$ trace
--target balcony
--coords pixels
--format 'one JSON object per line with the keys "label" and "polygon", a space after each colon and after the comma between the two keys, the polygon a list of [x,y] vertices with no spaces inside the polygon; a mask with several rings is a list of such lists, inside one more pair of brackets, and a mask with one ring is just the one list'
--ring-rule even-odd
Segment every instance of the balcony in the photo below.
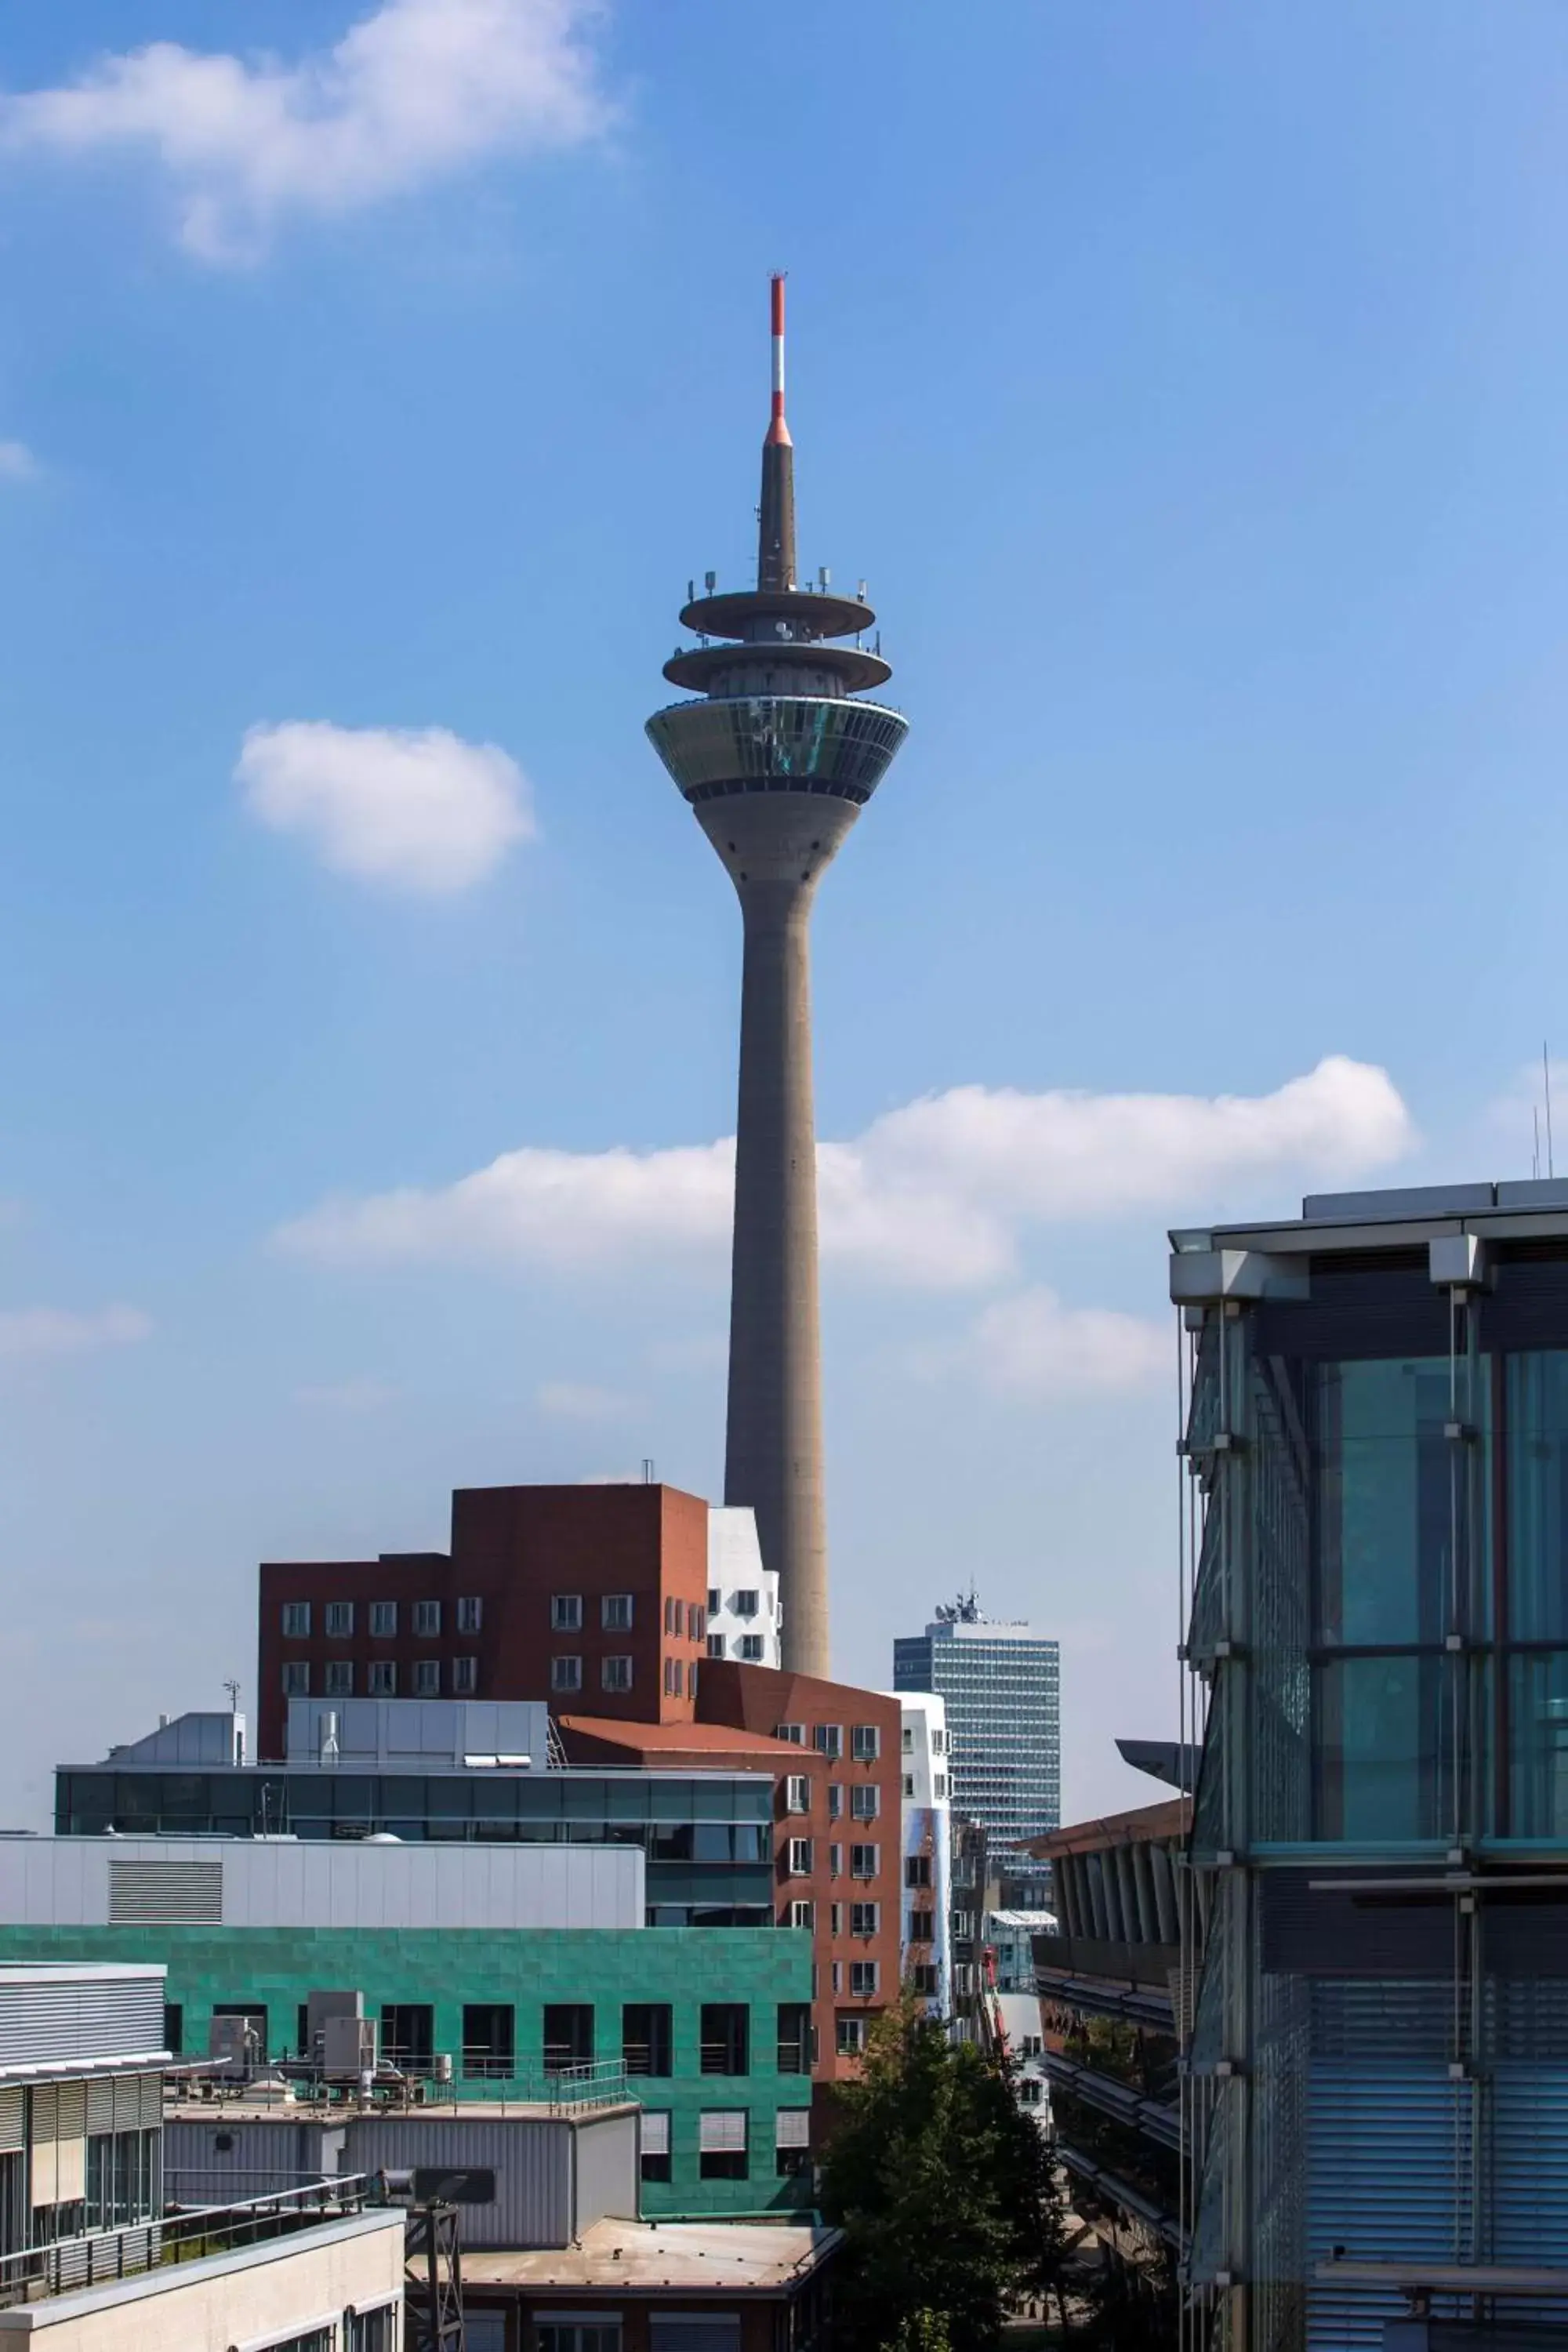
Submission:
{"label": "balcony", "polygon": [[386,2201],[370,2176],[357,2176],[312,2185],[236,2205],[169,2211],[161,2217],[0,2255],[0,2308],[30,2304],[180,2265],[237,2253],[358,2215]]}

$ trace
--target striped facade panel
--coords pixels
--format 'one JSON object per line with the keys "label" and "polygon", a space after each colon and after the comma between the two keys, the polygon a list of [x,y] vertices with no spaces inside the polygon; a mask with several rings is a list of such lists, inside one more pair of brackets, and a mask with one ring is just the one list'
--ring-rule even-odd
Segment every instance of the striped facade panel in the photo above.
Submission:
{"label": "striped facade panel", "polygon": [[0,2069],[77,2064],[90,2058],[121,2058],[160,2052],[163,2046],[164,1970],[149,1969],[116,1974],[67,1971],[58,1976],[26,1976],[0,1987]]}
{"label": "striped facade panel", "polygon": [[[1568,2269],[1568,2200],[1563,2187],[1568,2177],[1568,2066],[1518,2059],[1496,2064],[1485,2087],[1488,2196],[1491,2262]],[[1568,2299],[1510,2300],[1507,2307],[1510,2319],[1568,2322]]]}
{"label": "striped facade panel", "polygon": [[111,1860],[109,1866],[109,1923],[114,1925],[184,1923],[213,1926],[223,1922],[223,1861],[129,1860]]}
{"label": "striped facade panel", "polygon": [[25,2144],[27,2118],[26,2093],[20,2091],[0,2091],[0,2156],[15,2156]]}
{"label": "striped facade panel", "polygon": [[[1449,2263],[1468,2258],[1471,2242],[1472,2083],[1449,2080],[1446,2063],[1432,2059],[1400,2062],[1391,2042],[1384,2056],[1313,2057],[1309,2087],[1308,2274],[1337,2248],[1353,2260]],[[1308,2291],[1307,2352],[1381,2352],[1384,2322],[1405,2315],[1406,2301],[1393,2288],[1377,2293],[1310,2283]]]}
{"label": "striped facade panel", "polygon": [[537,2248],[569,2244],[574,2235],[573,2126],[563,2119],[531,2116],[484,2121],[481,2111],[474,2118],[384,2116],[358,2118],[351,2132],[347,2159],[353,2172],[413,2169],[489,2170],[494,2172],[497,2194],[494,2203],[461,2205],[461,2231],[465,2247]]}

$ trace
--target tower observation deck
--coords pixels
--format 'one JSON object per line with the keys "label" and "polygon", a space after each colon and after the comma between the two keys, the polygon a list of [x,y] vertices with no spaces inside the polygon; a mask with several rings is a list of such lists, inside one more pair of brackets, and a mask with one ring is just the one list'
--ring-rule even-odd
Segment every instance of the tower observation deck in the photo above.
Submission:
{"label": "tower observation deck", "polygon": [[764,1565],[779,1571],[784,1667],[825,1675],[829,1670],[809,962],[809,916],[817,884],[901,744],[908,724],[898,711],[861,697],[890,677],[889,664],[862,642],[877,617],[865,601],[800,586],[796,571],[793,448],[784,410],[784,279],[773,279],[773,414],[763,447],[756,589],[691,596],[679,618],[700,640],[665,664],[665,678],[700,696],[656,711],[646,731],[735,884],[743,917],[743,962],[724,1502],[755,1508]]}

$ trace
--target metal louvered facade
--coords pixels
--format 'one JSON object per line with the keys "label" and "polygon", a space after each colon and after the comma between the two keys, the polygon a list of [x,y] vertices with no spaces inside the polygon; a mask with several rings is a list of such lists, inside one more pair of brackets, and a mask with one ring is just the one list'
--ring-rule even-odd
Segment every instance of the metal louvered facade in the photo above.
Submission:
{"label": "metal louvered facade", "polygon": [[68,1966],[0,1968],[0,2084],[9,2074],[83,2068],[85,2062],[152,2058],[163,2052],[165,1969],[161,1966]]}
{"label": "metal louvered facade", "polygon": [[113,1860],[109,1864],[109,1920],[111,1925],[154,1923],[220,1925],[223,1917],[223,1861]]}

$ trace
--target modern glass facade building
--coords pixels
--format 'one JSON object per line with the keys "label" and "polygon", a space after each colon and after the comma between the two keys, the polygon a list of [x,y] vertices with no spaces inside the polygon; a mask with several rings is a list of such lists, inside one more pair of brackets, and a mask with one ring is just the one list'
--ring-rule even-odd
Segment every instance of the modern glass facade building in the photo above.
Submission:
{"label": "modern glass facade building", "polygon": [[1174,1234],[1171,1289],[1189,1332],[1184,1570],[1194,1717],[1204,1742],[1189,1860],[1215,1886],[1206,1939],[1183,1961],[1197,1983],[1186,2084],[1188,2267],[1196,2340],[1268,2352],[1340,2352],[1384,2345],[1390,2323],[1423,2331],[1400,2341],[1496,2343],[1521,2322],[1550,2329],[1532,2342],[1568,2342],[1568,1184],[1551,1182],[1318,1198],[1289,1224]]}
{"label": "modern glass facade building", "polygon": [[[952,1813],[978,1820],[986,1827],[994,1864],[1009,1872],[1015,1865],[1008,1849],[1060,1825],[1059,1645],[1022,1623],[990,1623],[975,1613],[938,1618],[920,1635],[895,1640],[894,1684],[897,1693],[933,1692],[946,1702]],[[1025,1874],[1033,1866],[1021,1855],[1016,1866]]]}

